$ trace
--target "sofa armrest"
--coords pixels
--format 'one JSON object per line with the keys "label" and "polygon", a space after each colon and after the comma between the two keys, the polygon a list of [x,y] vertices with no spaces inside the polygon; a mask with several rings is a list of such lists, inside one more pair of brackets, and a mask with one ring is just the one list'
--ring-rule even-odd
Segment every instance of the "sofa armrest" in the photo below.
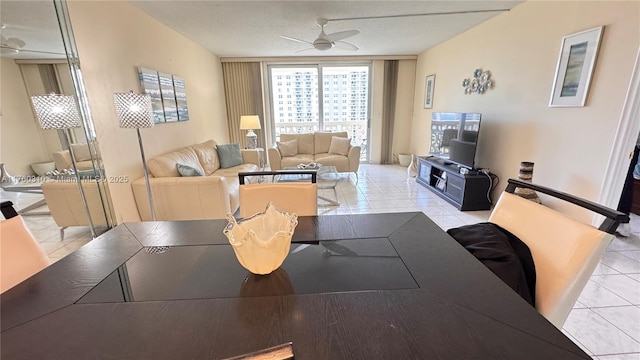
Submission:
{"label": "sofa armrest", "polygon": [[72,163],[70,154],[68,150],[62,150],[64,151],[60,151],[54,152],[52,154],[53,158],[57,170],[61,171],[65,169],[69,169],[72,168]]}
{"label": "sofa armrest", "polygon": [[[237,191],[231,194],[226,178],[219,176],[199,176],[195,177],[173,177],[149,178],[156,216],[156,220],[188,220],[211,219],[224,219],[228,213],[233,214],[237,209],[237,201],[231,201],[231,196],[237,196]],[[132,188],[140,216],[143,221],[151,220],[151,214],[145,179],[141,177],[132,183]]]}
{"label": "sofa armrest", "polygon": [[268,151],[268,156],[270,168],[272,170],[282,170],[282,166],[281,161],[282,158],[278,148],[273,147],[275,148],[269,148]]}
{"label": "sofa armrest", "polygon": [[349,165],[349,171],[352,172],[357,172],[359,168],[361,152],[361,147],[359,146],[351,146],[348,153]]}

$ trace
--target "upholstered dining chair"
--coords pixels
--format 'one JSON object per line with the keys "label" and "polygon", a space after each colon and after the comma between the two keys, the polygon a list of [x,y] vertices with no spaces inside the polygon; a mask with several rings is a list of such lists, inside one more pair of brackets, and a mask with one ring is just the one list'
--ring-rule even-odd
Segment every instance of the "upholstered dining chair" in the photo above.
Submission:
{"label": "upholstered dining chair", "polygon": [[1,203],[2,212],[6,219],[0,222],[0,293],[3,293],[36,273],[50,265],[50,261],[45,252],[41,249],[24,222],[23,218],[14,210],[10,201]]}
{"label": "upholstered dining chair", "polygon": [[[572,308],[612,239],[619,224],[630,221],[626,214],[577,197],[541,186],[517,180],[509,179],[507,187],[496,204],[489,218],[489,222],[496,224],[507,230],[524,242],[529,247],[535,266],[536,277],[535,296],[535,308],[556,327],[561,329]],[[523,198],[514,194],[515,188],[528,188],[589,210],[605,217],[599,228],[576,221],[558,211]]]}
{"label": "upholstered dining chair", "polygon": [[[279,170],[277,171],[243,172],[238,173],[239,179],[239,215],[244,218],[266,210],[267,203],[271,201],[277,209],[291,213],[295,213],[299,216],[317,216],[317,195],[316,170]],[[272,182],[261,181],[254,183],[247,183],[246,178],[265,179],[271,175]],[[285,181],[295,176],[297,181]]]}

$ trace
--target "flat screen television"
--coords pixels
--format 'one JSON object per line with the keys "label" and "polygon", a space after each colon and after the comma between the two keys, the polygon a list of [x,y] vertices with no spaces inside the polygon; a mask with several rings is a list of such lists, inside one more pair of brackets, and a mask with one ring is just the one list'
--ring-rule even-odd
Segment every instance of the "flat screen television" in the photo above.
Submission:
{"label": "flat screen television", "polygon": [[431,136],[429,155],[440,158],[446,162],[453,163],[461,167],[473,169],[475,165],[475,158],[481,119],[481,113],[438,112],[432,113]]}

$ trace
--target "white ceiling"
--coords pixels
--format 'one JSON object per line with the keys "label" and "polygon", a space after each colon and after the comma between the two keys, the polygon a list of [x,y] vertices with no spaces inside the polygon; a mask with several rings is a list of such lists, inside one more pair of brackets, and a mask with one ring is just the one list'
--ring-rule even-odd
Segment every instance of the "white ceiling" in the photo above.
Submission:
{"label": "white ceiling", "polygon": [[359,30],[360,34],[344,40],[359,47],[358,51],[341,50],[334,48],[327,51],[310,50],[296,55],[296,51],[311,47],[305,44],[282,39],[279,34],[313,42],[321,31],[316,23],[318,18],[330,19],[462,11],[509,9],[523,1],[296,1],[161,1],[147,0],[131,2],[136,6],[153,17],[221,57],[265,57],[371,55],[416,55],[501,13],[497,12],[358,20],[330,21],[325,28],[326,34],[353,29]]}
{"label": "white ceiling", "polygon": [[[472,13],[461,14],[335,21],[331,19],[468,11],[510,9],[523,1],[484,1],[480,0],[464,1],[437,1],[433,0],[413,1],[215,1],[208,0],[194,1],[175,0],[171,1],[144,0],[131,2],[136,7],[221,57],[281,57],[304,56],[336,56],[415,55],[453,37],[502,12]],[[24,49],[60,53],[64,53],[52,1],[15,1],[1,0],[0,5],[0,21],[8,26],[1,31],[4,37],[18,37],[26,42]],[[356,51],[333,49],[326,51],[311,50],[297,54],[296,51],[310,47],[305,44],[282,39],[278,35],[284,35],[313,42],[321,30],[316,24],[318,17],[331,20],[325,28],[326,34],[355,29],[361,33],[344,40],[360,48]],[[51,58],[55,55],[24,51],[10,58]]]}

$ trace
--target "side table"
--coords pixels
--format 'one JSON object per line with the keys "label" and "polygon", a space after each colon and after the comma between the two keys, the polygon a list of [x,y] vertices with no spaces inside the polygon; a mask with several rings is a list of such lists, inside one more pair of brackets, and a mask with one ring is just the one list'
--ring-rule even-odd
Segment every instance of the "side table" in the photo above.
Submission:
{"label": "side table", "polygon": [[255,164],[259,166],[259,171],[263,171],[266,164],[264,150],[263,148],[257,148],[253,149],[242,149],[243,157],[246,163],[251,163]]}

